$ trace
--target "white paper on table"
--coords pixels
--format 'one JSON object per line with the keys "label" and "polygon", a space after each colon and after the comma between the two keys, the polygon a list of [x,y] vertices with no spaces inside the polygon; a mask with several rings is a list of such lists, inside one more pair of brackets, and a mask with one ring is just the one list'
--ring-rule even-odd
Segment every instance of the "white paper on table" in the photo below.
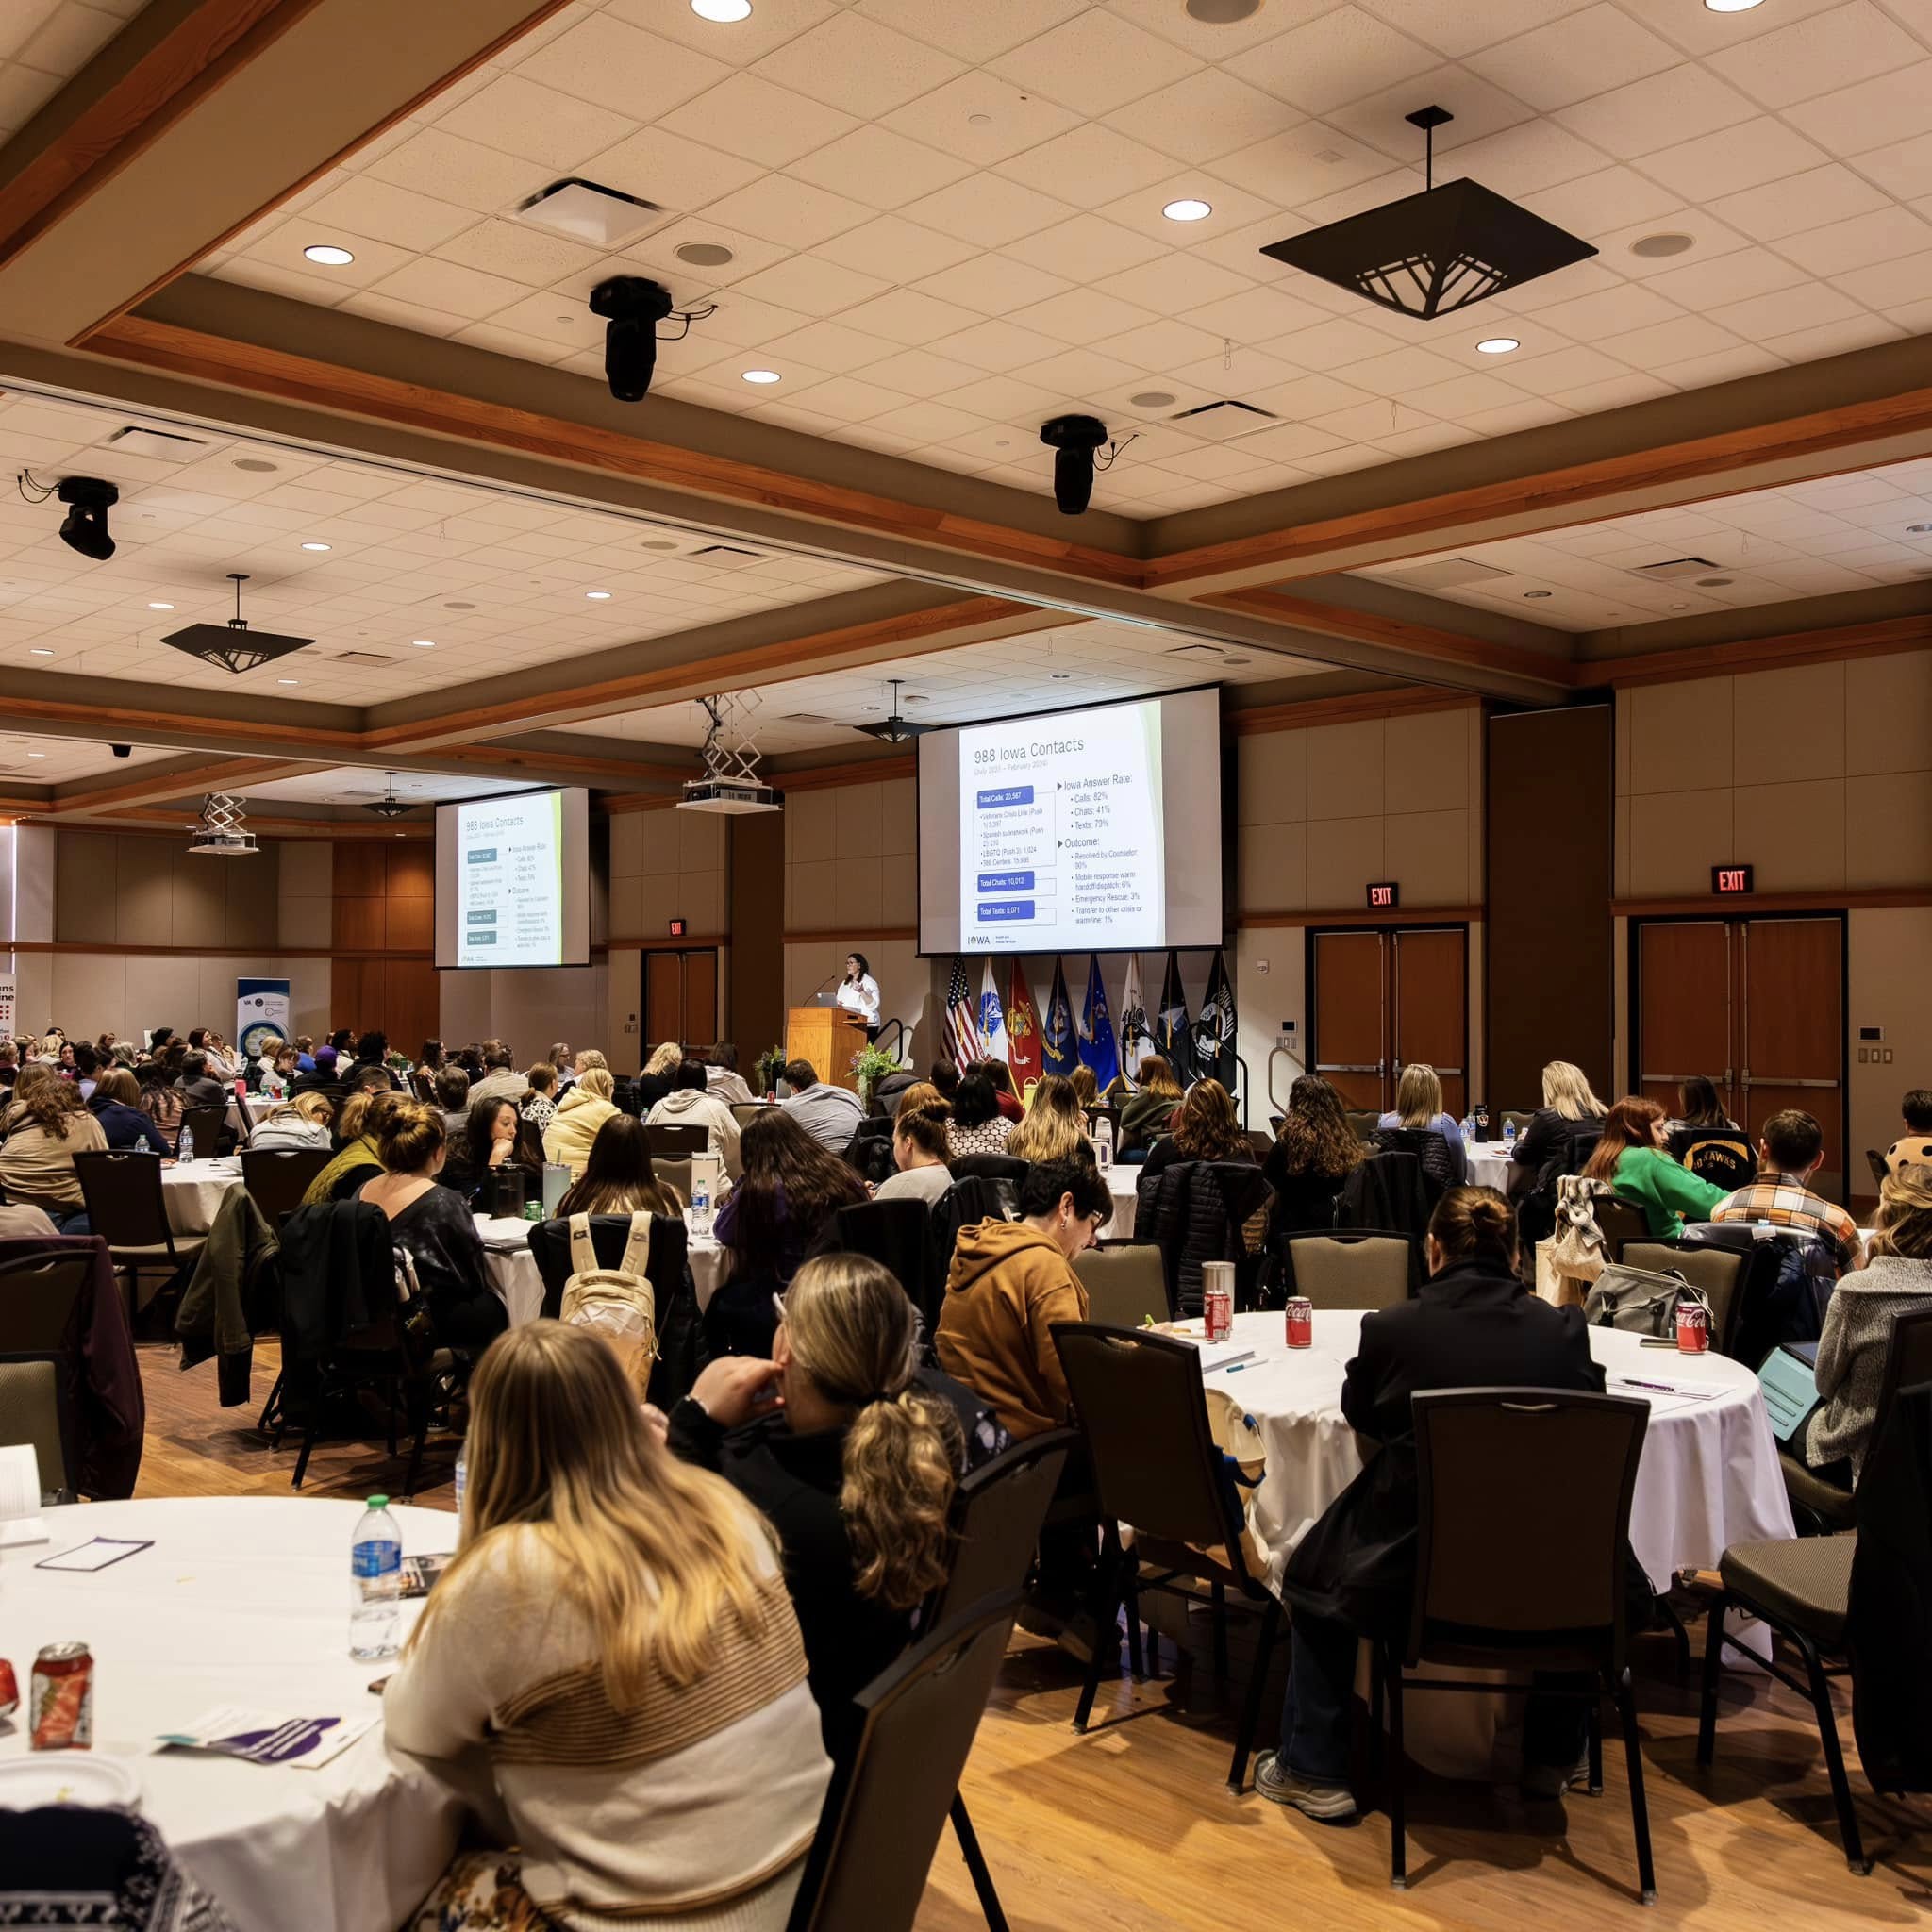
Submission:
{"label": "white paper on table", "polygon": [[1634,1377],[1612,1374],[1606,1378],[1609,1392],[1641,1396],[1647,1400],[1654,1416],[1677,1413],[1698,1403],[1713,1399],[1728,1392],[1725,1385],[1672,1377]]}
{"label": "white paper on table", "polygon": [[1204,1374],[1255,1359],[1255,1351],[1231,1344],[1224,1344],[1211,1347],[1204,1345],[1200,1348],[1201,1368]]}
{"label": "white paper on table", "polygon": [[0,1548],[18,1547],[49,1541],[49,1533],[41,1513],[42,1502],[36,1449],[30,1442],[0,1447]]}
{"label": "white paper on table", "polygon": [[330,1717],[301,1717],[235,1706],[213,1707],[186,1728],[159,1736],[153,1748],[158,1751],[177,1748],[209,1751],[258,1763],[313,1770],[332,1760],[368,1731],[375,1722],[375,1716],[353,1719]]}

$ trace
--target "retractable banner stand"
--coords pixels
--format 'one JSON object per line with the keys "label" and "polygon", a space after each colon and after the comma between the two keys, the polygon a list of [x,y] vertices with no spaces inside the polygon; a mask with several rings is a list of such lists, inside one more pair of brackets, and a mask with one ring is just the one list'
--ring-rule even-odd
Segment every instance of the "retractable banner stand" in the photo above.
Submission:
{"label": "retractable banner stand", "polygon": [[0,1039],[11,1038],[16,1030],[16,979],[14,974],[0,974]]}
{"label": "retractable banner stand", "polygon": [[263,1041],[271,1037],[287,1040],[291,1037],[291,983],[288,979],[237,978],[237,1016],[235,1044],[251,1060],[258,1055]]}

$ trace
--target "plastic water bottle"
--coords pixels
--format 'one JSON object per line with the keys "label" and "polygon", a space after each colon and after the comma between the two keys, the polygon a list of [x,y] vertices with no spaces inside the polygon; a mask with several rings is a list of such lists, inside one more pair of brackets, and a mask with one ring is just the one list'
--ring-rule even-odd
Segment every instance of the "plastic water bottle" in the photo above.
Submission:
{"label": "plastic water bottle", "polygon": [[691,1224],[692,1232],[701,1235],[709,1235],[711,1221],[711,1200],[708,1177],[702,1174],[693,1178],[691,1200]]}
{"label": "plastic water bottle", "polygon": [[1516,1138],[1516,1122],[1512,1119],[1506,1120],[1504,1137],[1506,1144],[1513,1147]]}
{"label": "plastic water bottle", "polygon": [[1113,1130],[1110,1118],[1104,1115],[1095,1120],[1091,1140],[1096,1165],[1106,1168],[1111,1164],[1113,1150]]}
{"label": "plastic water bottle", "polygon": [[401,1541],[397,1527],[388,1511],[389,1497],[379,1494],[371,1496],[353,1534],[349,1655],[359,1660],[384,1659],[396,1655],[399,1620]]}
{"label": "plastic water bottle", "polygon": [[183,1162],[192,1161],[194,1158],[194,1143],[192,1128],[184,1122],[179,1130],[177,1140],[177,1153],[179,1160]]}
{"label": "plastic water bottle", "polygon": [[467,1445],[465,1441],[458,1449],[455,1466],[454,1480],[456,1515],[460,1519],[467,1478]]}

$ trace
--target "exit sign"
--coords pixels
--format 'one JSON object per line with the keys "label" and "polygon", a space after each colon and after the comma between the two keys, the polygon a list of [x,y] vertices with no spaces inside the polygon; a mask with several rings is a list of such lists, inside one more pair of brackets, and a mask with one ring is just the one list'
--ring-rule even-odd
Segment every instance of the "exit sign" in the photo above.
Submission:
{"label": "exit sign", "polygon": [[668,921],[669,936],[674,939],[685,937],[687,930],[687,921],[681,918],[673,918]]}
{"label": "exit sign", "polygon": [[1750,894],[1754,890],[1752,866],[1712,867],[1712,891],[1716,894]]}
{"label": "exit sign", "polygon": [[1370,883],[1367,888],[1367,903],[1370,909],[1393,909],[1399,906],[1399,885],[1395,882]]}

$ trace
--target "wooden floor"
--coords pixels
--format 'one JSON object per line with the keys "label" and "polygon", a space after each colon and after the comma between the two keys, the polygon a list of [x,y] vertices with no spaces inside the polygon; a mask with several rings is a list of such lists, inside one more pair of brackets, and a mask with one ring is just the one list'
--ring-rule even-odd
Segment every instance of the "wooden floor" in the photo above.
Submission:
{"label": "wooden floor", "polygon": [[[1014,1932],[1111,1925],[1126,1932],[1222,1932],[1252,1926],[1299,1932],[1388,1932],[1388,1928],[1705,1927],[1729,1932],[1820,1932],[1924,1924],[1932,1901],[1932,1803],[1909,1807],[1876,1799],[1852,1771],[1874,1874],[1854,1878],[1840,1851],[1818,1741],[1805,1705],[1761,1676],[1728,1675],[1714,1772],[1695,1767],[1696,1684],[1679,1680],[1669,1640],[1647,1639],[1638,1647],[1639,1694],[1659,1891],[1654,1907],[1639,1904],[1621,1750],[1606,1750],[1606,1792],[1526,1811],[1512,1792],[1416,1778],[1410,1787],[1409,1890],[1389,1890],[1387,1817],[1374,1811],[1356,1828],[1324,1827],[1224,1787],[1233,1728],[1224,1716],[1190,1717],[1171,1677],[1104,1693],[1088,1735],[1071,1732],[1077,1673],[1058,1651],[1019,1635],[982,1727],[963,1789]],[[273,1343],[258,1352],[254,1407],[219,1408],[211,1364],[181,1374],[168,1347],[142,1347],[150,1419],[139,1495],[281,1493],[288,1487],[295,1445],[272,1453],[251,1426],[277,1366]],[[379,1440],[318,1447],[306,1491],[357,1496],[400,1476]],[[941,1840],[919,1922],[920,1932],[981,1932],[984,1924],[950,1833]],[[418,1503],[450,1507],[454,1444],[432,1442]]]}

